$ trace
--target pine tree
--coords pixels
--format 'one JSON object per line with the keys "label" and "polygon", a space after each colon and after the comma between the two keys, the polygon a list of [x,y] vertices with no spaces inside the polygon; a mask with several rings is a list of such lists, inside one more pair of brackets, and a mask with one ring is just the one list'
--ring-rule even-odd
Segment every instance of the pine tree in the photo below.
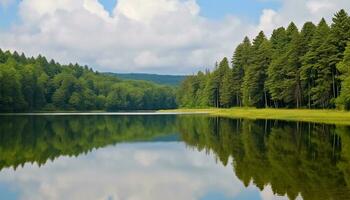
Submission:
{"label": "pine tree", "polygon": [[244,73],[247,69],[250,63],[251,57],[251,43],[248,37],[245,37],[243,42],[239,45],[237,47],[232,58],[232,63],[233,89],[232,87],[235,97],[234,96],[235,105],[238,106],[242,106],[242,100],[243,96],[242,91],[242,85],[243,81]]}
{"label": "pine tree", "polygon": [[341,91],[340,96],[338,97],[336,101],[337,107],[347,110],[350,110],[350,42],[349,42],[345,52],[344,55],[343,61],[341,62],[337,65],[337,69],[339,70],[342,75],[340,77],[341,82],[342,80]]}
{"label": "pine tree", "polygon": [[[217,102],[216,106],[221,107],[225,105],[221,102],[222,95],[223,93],[222,89],[224,84],[224,77],[230,70],[228,59],[226,58],[227,57],[223,58],[219,65],[218,69],[214,72],[216,81],[214,81],[218,84],[217,87],[217,98],[216,96]],[[225,104],[227,103],[229,102],[225,102]]]}
{"label": "pine tree", "polygon": [[300,70],[300,75],[302,91],[303,91],[304,101],[308,108],[311,108],[311,87],[313,83],[312,77],[314,76],[312,68],[312,65],[309,65],[305,64],[304,59],[307,57],[305,56],[310,50],[310,44],[314,35],[316,28],[316,27],[312,22],[309,22],[305,23],[302,29],[300,34],[301,40],[301,47],[302,45],[301,51],[301,55],[299,58],[299,62],[302,64]]}
{"label": "pine tree", "polygon": [[300,72],[301,64],[299,59],[302,55],[302,50],[303,46],[301,46],[301,37],[295,24],[291,23],[286,31],[289,42],[287,46],[286,57],[285,55],[286,60],[286,64],[283,68],[282,72],[283,71],[285,76],[282,82],[283,88],[282,96],[284,101],[288,107],[295,107],[299,108],[302,100],[301,89]]}
{"label": "pine tree", "polygon": [[288,42],[288,39],[286,31],[283,27],[281,27],[275,30],[274,30],[270,40],[272,56],[272,60],[268,68],[267,73],[268,77],[266,81],[266,86],[271,96],[272,101],[273,101],[276,108],[283,105],[283,98],[282,93],[284,88],[282,83],[285,75],[283,69],[286,64],[287,60],[286,55],[286,50]]}
{"label": "pine tree", "polygon": [[334,55],[334,50],[329,44],[328,40],[330,32],[330,28],[329,27],[323,18],[318,25],[313,38],[310,45],[310,49],[303,59],[303,66],[311,71],[310,76],[312,84],[310,92],[312,101],[314,106],[324,108],[332,106],[331,102],[332,96],[331,92],[332,84],[332,68],[330,60],[332,55]]}
{"label": "pine tree", "polygon": [[267,88],[265,87],[266,73],[269,64],[271,59],[271,48],[269,42],[266,37],[264,33],[261,31],[258,36],[254,39],[252,47],[251,62],[246,71],[243,82],[243,102],[245,106],[267,107],[268,103],[268,99]]}
{"label": "pine tree", "polygon": [[235,97],[234,84],[233,70],[231,69],[229,69],[224,75],[223,77],[220,96],[220,101],[221,107],[227,108],[232,106]]}
{"label": "pine tree", "polygon": [[340,11],[336,13],[332,20],[333,22],[331,26],[330,36],[329,38],[329,42],[331,46],[334,50],[335,51],[333,55],[332,55],[330,59],[331,59],[332,73],[332,88],[333,98],[336,98],[339,94],[340,87],[339,72],[336,67],[336,64],[340,62],[343,58],[345,49],[347,44],[350,40],[350,18],[344,9],[341,9]]}

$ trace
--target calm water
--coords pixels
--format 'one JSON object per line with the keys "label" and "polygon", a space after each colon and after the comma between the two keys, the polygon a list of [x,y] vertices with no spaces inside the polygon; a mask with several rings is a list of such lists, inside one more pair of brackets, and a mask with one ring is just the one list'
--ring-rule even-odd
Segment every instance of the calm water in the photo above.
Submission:
{"label": "calm water", "polygon": [[262,199],[313,199],[317,200],[330,199],[350,199],[350,128],[331,125],[275,121],[265,121],[238,120],[201,116],[177,116],[173,115],[151,116],[0,116],[0,199],[45,200],[49,199],[120,200],[158,200],[187,199],[191,200]]}

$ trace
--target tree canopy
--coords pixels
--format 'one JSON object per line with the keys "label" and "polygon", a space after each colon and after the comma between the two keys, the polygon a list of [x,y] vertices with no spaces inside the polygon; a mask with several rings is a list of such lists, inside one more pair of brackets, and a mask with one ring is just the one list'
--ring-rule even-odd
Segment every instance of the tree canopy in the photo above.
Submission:
{"label": "tree canopy", "polygon": [[122,80],[116,77],[99,73],[86,66],[81,66],[77,64],[61,65],[53,60],[49,61],[44,57],[40,55],[36,58],[32,57],[28,58],[23,54],[19,55],[16,51],[12,53],[8,51],[4,52],[0,49],[0,112],[10,112],[51,110],[108,110],[112,111],[123,110],[148,110],[174,108],[176,107],[175,96],[175,87],[160,85],[145,81]]}

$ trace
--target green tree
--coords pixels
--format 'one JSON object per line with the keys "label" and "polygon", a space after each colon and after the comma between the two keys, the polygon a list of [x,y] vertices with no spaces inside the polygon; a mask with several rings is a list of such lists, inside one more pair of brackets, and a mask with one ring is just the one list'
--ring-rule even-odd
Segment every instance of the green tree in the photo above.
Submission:
{"label": "green tree", "polygon": [[9,58],[6,62],[6,63],[0,65],[0,110],[5,112],[22,111],[27,107],[26,103],[24,100],[23,95],[21,91],[20,75],[16,71],[16,62],[13,58]]}
{"label": "green tree", "polygon": [[332,55],[330,59],[331,59],[332,83],[332,90],[333,98],[335,98],[339,95],[340,89],[339,71],[337,70],[336,65],[338,63],[342,60],[344,56],[344,52],[347,44],[350,40],[350,18],[344,9],[341,9],[340,11],[335,14],[332,20],[333,22],[331,26],[330,36],[329,41],[330,45],[334,49],[334,53]]}
{"label": "green tree", "polygon": [[266,82],[266,86],[271,96],[271,99],[274,103],[274,107],[278,108],[279,106],[283,106],[283,98],[282,94],[284,89],[284,85],[280,83],[284,81],[285,72],[284,71],[284,66],[286,65],[287,59],[286,54],[288,41],[288,37],[285,28],[281,27],[275,30],[274,30],[270,40],[271,45],[272,59],[270,64],[267,70],[267,74],[268,76]]}
{"label": "green tree", "polygon": [[337,65],[337,68],[342,75],[340,77],[341,82],[342,80],[341,91],[340,95],[337,99],[336,102],[338,107],[346,110],[350,110],[350,42],[349,42],[344,55],[343,61],[341,62]]}
{"label": "green tree", "polygon": [[308,59],[309,56],[309,58],[314,59],[312,53],[309,53],[308,57],[307,58],[306,55],[309,51],[311,51],[310,45],[315,33],[316,27],[312,22],[308,22],[304,24],[300,34],[301,36],[301,46],[303,47],[301,50],[301,55],[302,55],[299,59],[301,63],[300,74],[301,83],[304,99],[306,100],[305,104],[307,104],[308,108],[311,108],[311,88],[314,84],[313,80],[315,76],[315,69],[314,71],[312,65],[306,63],[309,62],[315,62],[315,60],[311,60],[304,62],[304,59]]}
{"label": "green tree", "polygon": [[303,59],[303,68],[311,71],[310,78],[312,83],[310,91],[312,104],[316,107],[326,108],[327,107],[331,107],[332,91],[331,92],[332,84],[332,68],[330,60],[335,50],[329,45],[328,40],[330,32],[330,28],[329,27],[323,18],[318,25],[310,45],[310,50],[306,54]]}
{"label": "green tree", "polygon": [[285,76],[282,82],[283,88],[282,95],[283,99],[287,106],[291,107],[295,107],[299,108],[301,104],[302,100],[302,90],[301,86],[300,73],[301,63],[299,58],[302,56],[302,51],[303,49],[301,37],[295,24],[291,23],[288,28],[286,32],[288,37],[289,42],[287,46],[285,59],[287,59],[286,64],[283,69]]}
{"label": "green tree", "polygon": [[227,108],[232,106],[235,96],[234,83],[233,70],[231,69],[229,69],[224,75],[223,77],[220,96],[220,101],[221,107],[223,107]]}
{"label": "green tree", "polygon": [[267,107],[268,103],[268,99],[267,88],[265,87],[266,73],[269,64],[271,59],[271,48],[269,42],[263,32],[260,32],[258,36],[254,39],[252,47],[251,62],[248,68],[245,72],[243,83],[243,102],[245,106]]}
{"label": "green tree", "polygon": [[242,100],[243,96],[242,91],[242,85],[245,71],[246,71],[250,63],[251,59],[251,43],[248,37],[245,37],[242,43],[238,45],[233,55],[232,60],[232,65],[233,71],[232,69],[233,83],[233,89],[232,87],[235,97],[234,96],[235,105],[238,106],[242,106]]}

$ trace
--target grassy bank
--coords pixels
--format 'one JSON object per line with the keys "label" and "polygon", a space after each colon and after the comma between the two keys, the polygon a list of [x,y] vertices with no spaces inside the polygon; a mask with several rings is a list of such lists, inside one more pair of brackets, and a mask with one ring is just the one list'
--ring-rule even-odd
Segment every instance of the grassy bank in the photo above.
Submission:
{"label": "grassy bank", "polygon": [[[210,109],[182,109],[170,110],[173,112],[205,112],[211,115],[235,118],[260,119],[272,119],[292,121],[298,121],[311,122],[333,124],[350,125],[350,112],[341,111],[333,110],[319,110],[297,109],[267,109],[245,108],[240,108],[220,109],[212,108]],[[159,112],[170,111],[168,110],[163,110]]]}

